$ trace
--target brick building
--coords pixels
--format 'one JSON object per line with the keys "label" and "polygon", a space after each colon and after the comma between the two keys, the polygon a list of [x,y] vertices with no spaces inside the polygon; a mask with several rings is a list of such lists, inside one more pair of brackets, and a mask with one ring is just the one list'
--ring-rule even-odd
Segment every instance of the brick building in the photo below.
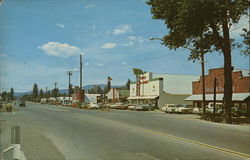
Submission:
{"label": "brick building", "polygon": [[[232,96],[233,106],[238,107],[243,110],[243,111],[248,112],[250,111],[250,80],[249,70],[242,70],[234,69],[232,73],[232,82],[233,82],[232,86],[233,94]],[[207,105],[209,102],[213,102],[214,82],[215,77],[217,79],[216,92],[216,98],[217,102],[222,103],[223,103],[224,91],[224,69],[222,68],[216,68],[214,69],[210,69],[208,75],[205,76],[205,87],[206,99]],[[193,101],[194,106],[201,107],[202,105],[202,79],[200,76],[200,80],[192,82],[192,95],[189,97],[184,100],[190,101]]]}

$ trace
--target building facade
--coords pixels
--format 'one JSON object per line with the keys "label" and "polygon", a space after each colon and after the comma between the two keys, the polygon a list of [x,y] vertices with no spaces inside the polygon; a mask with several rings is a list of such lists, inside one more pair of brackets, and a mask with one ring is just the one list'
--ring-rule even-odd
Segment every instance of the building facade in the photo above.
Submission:
{"label": "building facade", "polygon": [[85,94],[84,97],[84,103],[100,103],[101,101],[101,94]]}
{"label": "building facade", "polygon": [[[250,79],[249,70],[242,70],[234,69],[232,73],[232,88],[233,94],[232,96],[233,106],[238,107],[244,112],[248,112],[249,114],[250,88]],[[205,76],[205,85],[206,103],[213,102],[214,96],[214,81],[215,77],[217,79],[216,88],[216,102],[221,103],[223,103],[224,91],[224,69],[222,68],[216,68],[214,69],[210,69],[208,73],[209,74]],[[185,100],[189,101],[193,101],[194,106],[201,107],[202,105],[202,79],[201,77],[198,81],[194,81],[192,84],[192,95]]]}
{"label": "building facade", "polygon": [[107,96],[108,102],[112,103],[116,103],[121,102],[125,103],[127,99],[129,96],[129,90],[118,89],[116,88],[111,88],[109,92],[108,91]]}
{"label": "building facade", "polygon": [[183,100],[192,94],[192,81],[200,79],[199,78],[199,76],[186,75],[164,74],[160,74],[148,72],[138,76],[138,78],[137,82],[131,82],[130,85],[130,95],[128,99],[131,104],[145,104],[145,103],[153,105],[156,108],[161,108],[166,104],[180,104],[191,103]]}

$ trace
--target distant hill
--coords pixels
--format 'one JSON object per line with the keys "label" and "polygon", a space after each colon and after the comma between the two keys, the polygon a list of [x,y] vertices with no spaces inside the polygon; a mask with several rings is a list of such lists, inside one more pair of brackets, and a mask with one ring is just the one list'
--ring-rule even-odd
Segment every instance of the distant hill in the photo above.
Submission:
{"label": "distant hill", "polygon": [[[85,90],[87,90],[95,87],[96,86],[100,86],[101,89],[104,89],[106,85],[107,84],[98,84],[94,85],[87,85],[82,88]],[[15,96],[18,97],[19,97],[26,94],[32,94],[32,91],[27,91],[29,92],[15,92]],[[59,91],[61,94],[68,93],[68,89],[59,89]],[[118,88],[123,86],[121,85],[116,85],[112,86],[112,88]]]}

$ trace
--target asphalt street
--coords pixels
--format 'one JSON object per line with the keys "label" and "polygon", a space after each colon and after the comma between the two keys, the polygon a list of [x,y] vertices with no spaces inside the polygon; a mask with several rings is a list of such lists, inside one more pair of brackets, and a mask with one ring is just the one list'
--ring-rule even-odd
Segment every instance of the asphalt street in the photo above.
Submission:
{"label": "asphalt street", "polygon": [[[114,110],[105,111],[97,110],[87,110],[42,104],[28,103],[26,107],[19,108],[13,113],[1,113],[0,119],[7,121],[9,126],[14,125],[21,125],[21,142],[22,148],[28,160],[126,160],[245,160],[250,157],[250,126],[244,126],[215,123],[205,121],[197,119],[193,116],[167,114],[160,112],[140,112],[136,111]],[[7,137],[0,137],[2,139]]]}

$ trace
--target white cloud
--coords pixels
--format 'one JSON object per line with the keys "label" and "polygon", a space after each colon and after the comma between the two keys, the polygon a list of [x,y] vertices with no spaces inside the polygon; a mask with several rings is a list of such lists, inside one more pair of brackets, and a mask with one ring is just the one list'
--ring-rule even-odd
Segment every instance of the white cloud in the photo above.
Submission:
{"label": "white cloud", "polygon": [[107,31],[106,33],[108,34],[112,33],[110,34],[117,35],[127,33],[133,32],[132,31],[131,26],[127,24],[123,24],[125,25],[121,25],[119,26],[115,29],[111,31]]}
{"label": "white cloud", "polygon": [[65,27],[64,24],[56,23],[56,27],[57,26],[61,28],[64,28]]}
{"label": "white cloud", "polygon": [[97,63],[96,65],[100,67],[104,66],[103,65],[102,63]]}
{"label": "white cloud", "polygon": [[140,36],[129,36],[127,37],[128,41],[127,43],[123,43],[122,46],[131,46],[136,45],[134,44],[140,45],[145,41],[147,40]]}
{"label": "white cloud", "polygon": [[106,48],[104,49],[110,48],[114,48],[118,45],[115,43],[106,43],[102,45],[102,48]]}
{"label": "white cloud", "polygon": [[90,3],[86,5],[85,4],[85,8],[95,8],[95,5]]}
{"label": "white cloud", "polygon": [[44,45],[37,47],[42,50],[46,53],[46,54],[60,57],[64,57],[77,56],[80,54],[84,54],[78,47],[70,45],[67,43],[50,42],[49,42],[45,44],[42,44]]}
{"label": "white cloud", "polygon": [[127,63],[125,62],[123,62],[122,65],[127,65]]}

